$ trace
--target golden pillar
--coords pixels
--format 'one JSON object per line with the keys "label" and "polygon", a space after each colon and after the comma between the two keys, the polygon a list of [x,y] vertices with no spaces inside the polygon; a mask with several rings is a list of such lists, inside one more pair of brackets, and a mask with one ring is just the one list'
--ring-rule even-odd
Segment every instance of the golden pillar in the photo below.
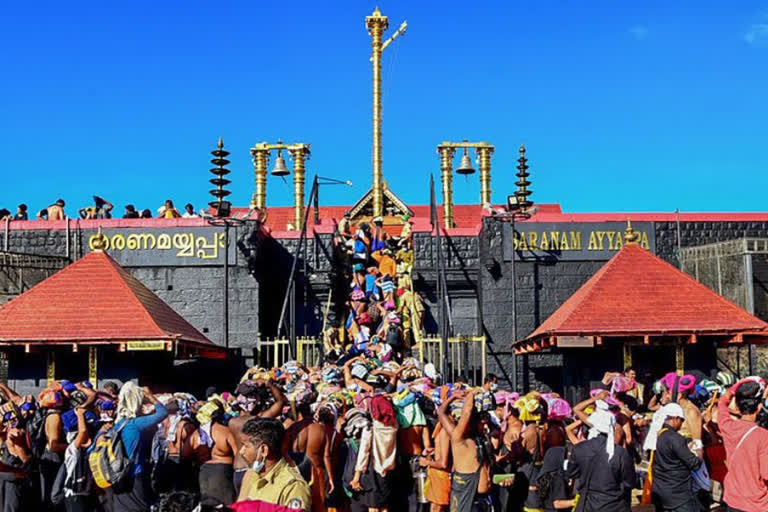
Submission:
{"label": "golden pillar", "polygon": [[8,356],[8,352],[2,351],[0,354],[0,381],[4,384],[8,384],[8,375],[9,365]]}
{"label": "golden pillar", "polygon": [[293,175],[294,187],[294,226],[296,230],[300,230],[302,225],[304,213],[305,187],[305,160],[309,150],[304,144],[299,147],[290,150],[294,163]]}
{"label": "golden pillar", "polygon": [[491,205],[491,197],[492,193],[491,186],[491,155],[494,149],[493,147],[479,147],[477,150],[479,158],[480,188],[480,202],[482,207],[485,208]]}
{"label": "golden pillar", "polygon": [[438,148],[440,156],[441,176],[444,225],[445,229],[449,229],[453,227],[452,197],[452,165],[455,149],[451,147],[442,146]]}
{"label": "golden pillar", "polygon": [[633,366],[633,361],[632,346],[625,342],[623,345],[623,368],[624,370],[632,366]]}
{"label": "golden pillar", "polygon": [[55,353],[52,349],[46,352],[46,371],[47,385],[49,386],[53,384],[56,379],[55,360]]}
{"label": "golden pillar", "polygon": [[679,341],[675,346],[676,373],[681,376],[684,375],[685,359],[684,345]]}
{"label": "golden pillar", "polygon": [[267,167],[269,155],[269,149],[256,146],[251,151],[253,159],[255,178],[255,192],[252,198],[252,202],[251,207],[263,210],[266,208],[266,191]]}
{"label": "golden pillar", "polygon": [[88,346],[88,379],[95,389],[99,388],[98,387],[98,346]]}
{"label": "golden pillar", "polygon": [[381,67],[382,45],[382,35],[388,27],[388,18],[380,13],[377,7],[371,15],[366,17],[366,25],[372,38],[372,70],[373,88],[372,97],[373,119],[372,167],[373,173],[372,189],[373,199],[373,216],[383,216],[383,184],[382,161],[382,133],[381,128],[382,124],[381,115],[382,108],[381,93]]}

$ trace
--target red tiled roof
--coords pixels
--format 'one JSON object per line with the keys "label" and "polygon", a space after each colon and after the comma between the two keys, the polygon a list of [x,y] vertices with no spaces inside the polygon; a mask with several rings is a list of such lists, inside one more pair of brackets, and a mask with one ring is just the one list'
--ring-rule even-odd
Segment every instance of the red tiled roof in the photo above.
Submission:
{"label": "red tiled roof", "polygon": [[745,334],[765,331],[768,335],[768,324],[713,291],[678,269],[637,245],[631,244],[624,247],[532,333],[523,342],[560,335],[607,336],[624,336],[704,334]]}
{"label": "red tiled roof", "polygon": [[104,252],[93,251],[0,307],[0,342],[72,342],[117,342],[151,340],[177,340],[210,349],[219,348]]}

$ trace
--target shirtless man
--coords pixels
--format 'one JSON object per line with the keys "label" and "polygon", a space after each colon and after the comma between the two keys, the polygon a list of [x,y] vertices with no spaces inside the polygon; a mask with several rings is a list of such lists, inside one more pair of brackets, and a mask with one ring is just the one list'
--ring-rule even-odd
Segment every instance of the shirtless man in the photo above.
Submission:
{"label": "shirtless man", "polygon": [[[236,448],[234,466],[234,483],[236,495],[239,495],[243,479],[248,466],[241,453],[241,448],[246,439],[242,431],[243,427],[248,420],[255,417],[266,418],[278,418],[282,412],[283,407],[287,404],[287,399],[281,390],[271,381],[255,380],[252,385],[241,384],[236,391],[243,391],[235,395],[242,395],[245,402],[241,408],[241,414],[237,417],[230,420],[228,427],[234,437]],[[258,388],[264,386],[268,387],[274,399],[274,403],[268,408],[259,402]]]}
{"label": "shirtless man", "polygon": [[283,439],[282,450],[284,458],[295,465],[307,483],[310,484],[312,496],[312,511],[325,511],[325,496],[331,494],[334,488],[333,479],[333,472],[330,449],[324,425],[314,421],[311,413],[309,400],[296,405],[297,419],[287,430]]}
{"label": "shirtless man", "polygon": [[[430,504],[430,512],[447,512],[450,501],[451,474],[452,470],[451,457],[451,435],[438,421],[432,436],[435,441],[435,448],[431,455],[419,457],[419,465],[427,468],[427,477],[429,484],[426,491],[426,497]],[[438,415],[446,415],[449,401],[444,400],[438,411]]]}
{"label": "shirtless man", "polygon": [[39,462],[42,502],[44,506],[45,510],[62,510],[62,507],[54,506],[51,500],[51,493],[56,476],[64,459],[64,454],[68,445],[65,437],[60,408],[53,408],[48,410],[48,415],[46,416],[44,429],[46,438],[46,448]]}
{"label": "shirtless man", "polygon": [[[221,423],[224,413],[223,407],[219,404],[217,411],[212,414],[212,420],[210,428],[210,437],[212,442],[210,446],[210,459],[203,464],[199,473],[200,494],[204,497],[209,496],[217,499],[226,505],[233,503],[237,497],[233,483],[233,466],[236,450],[236,442],[234,436],[228,427]],[[193,444],[193,449],[200,447]]]}
{"label": "shirtless man", "polygon": [[38,220],[61,220],[65,219],[65,215],[64,210],[65,203],[63,199],[58,199],[55,203],[42,210],[37,215]]}
{"label": "shirtless man", "polygon": [[[487,458],[479,459],[477,439],[484,437],[487,421],[483,419],[483,415],[476,414],[474,408],[474,396],[479,390],[472,390],[463,397],[464,402],[458,422],[454,425],[453,421],[442,407],[439,419],[442,427],[451,433],[451,451],[454,464],[452,476],[450,511],[455,512],[470,512],[483,509],[479,504],[484,496],[491,491],[490,462]],[[451,401],[462,396],[460,392],[447,399]]]}
{"label": "shirtless man", "polygon": [[178,401],[174,399],[169,402],[166,407],[170,414],[162,423],[167,442],[167,455],[162,468],[162,474],[164,475],[162,489],[167,492],[176,491],[183,491],[196,492],[198,484],[196,476],[195,451],[191,441],[196,428],[189,418],[185,417],[178,418],[180,408]]}

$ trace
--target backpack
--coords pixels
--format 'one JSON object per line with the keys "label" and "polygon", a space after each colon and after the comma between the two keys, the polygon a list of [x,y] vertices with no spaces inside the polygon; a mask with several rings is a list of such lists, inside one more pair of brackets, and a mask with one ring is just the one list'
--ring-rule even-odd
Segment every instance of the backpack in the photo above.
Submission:
{"label": "backpack", "polygon": [[120,484],[133,469],[133,464],[125,449],[121,434],[129,420],[125,420],[119,428],[115,429],[114,427],[97,438],[88,458],[88,462],[95,482],[98,487],[105,489]]}
{"label": "backpack", "polygon": [[37,409],[30,418],[26,421],[26,431],[28,444],[34,458],[38,461],[43,455],[47,446],[47,439],[45,431],[45,425],[48,413],[45,409]]}

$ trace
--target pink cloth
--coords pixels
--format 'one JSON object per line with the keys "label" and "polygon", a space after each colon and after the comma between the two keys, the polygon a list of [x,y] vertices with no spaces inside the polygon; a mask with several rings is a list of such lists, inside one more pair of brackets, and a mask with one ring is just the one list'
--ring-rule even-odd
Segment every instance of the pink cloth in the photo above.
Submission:
{"label": "pink cloth", "polygon": [[[684,375],[679,377],[677,389],[678,393],[685,396],[687,393],[695,388],[696,378],[691,375]],[[673,389],[675,381],[678,377],[675,372],[670,372],[661,379],[662,384],[667,390],[674,391]]]}
{"label": "pink cloth", "polygon": [[285,506],[273,504],[259,500],[240,501],[230,505],[228,507],[236,512],[296,512],[296,509],[289,508]]}
{"label": "pink cloth", "polygon": [[551,398],[548,402],[548,418],[551,420],[563,420],[571,416],[572,412],[572,409],[569,403],[565,400],[561,398]]}

